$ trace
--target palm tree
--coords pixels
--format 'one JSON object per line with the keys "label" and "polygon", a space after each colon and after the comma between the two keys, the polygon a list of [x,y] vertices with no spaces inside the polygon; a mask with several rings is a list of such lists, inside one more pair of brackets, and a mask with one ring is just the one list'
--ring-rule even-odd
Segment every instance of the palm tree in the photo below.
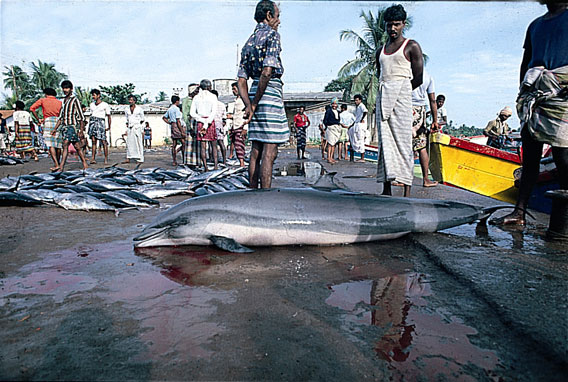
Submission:
{"label": "palm tree", "polygon": [[91,90],[87,87],[84,91],[81,87],[82,86],[76,86],[74,90],[75,95],[81,104],[85,106],[89,106],[92,101],[92,98],[90,92]]}
{"label": "palm tree", "polygon": [[[371,117],[374,115],[375,104],[378,88],[378,79],[376,69],[376,52],[388,41],[388,35],[385,28],[384,15],[386,8],[379,8],[376,15],[370,11],[361,11],[360,17],[364,20],[362,35],[352,30],[342,30],[340,33],[340,41],[346,40],[355,42],[357,46],[355,59],[349,61],[340,68],[338,75],[340,79],[354,75],[350,94],[362,94]],[[408,17],[404,30],[408,30],[411,26],[411,18]]]}
{"label": "palm tree", "polygon": [[43,62],[38,59],[37,64],[33,62],[29,65],[32,71],[32,81],[38,92],[41,92],[44,88],[49,87],[57,89],[62,81],[67,78],[67,75],[56,70],[55,68],[55,64]]}
{"label": "palm tree", "polygon": [[4,88],[11,89],[17,99],[22,99],[27,96],[28,96],[32,88],[29,75],[19,66],[15,65],[11,65],[9,66],[4,66],[5,71],[1,73],[4,77]]}

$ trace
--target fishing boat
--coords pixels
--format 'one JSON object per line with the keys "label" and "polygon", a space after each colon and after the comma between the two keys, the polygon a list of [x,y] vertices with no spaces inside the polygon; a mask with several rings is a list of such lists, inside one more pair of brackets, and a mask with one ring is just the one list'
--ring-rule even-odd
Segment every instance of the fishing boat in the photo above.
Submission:
{"label": "fishing boat", "polygon": [[[516,204],[522,160],[522,151],[520,147],[514,148],[512,152],[495,148],[479,143],[484,140],[474,140],[458,138],[442,133],[435,133],[431,135],[430,158],[430,171],[434,179],[443,184],[464,189],[509,203]],[[529,202],[529,208],[543,212],[550,213],[551,207],[551,200],[544,197],[545,191],[559,188],[554,176],[555,169],[549,157],[541,161],[541,174]]]}

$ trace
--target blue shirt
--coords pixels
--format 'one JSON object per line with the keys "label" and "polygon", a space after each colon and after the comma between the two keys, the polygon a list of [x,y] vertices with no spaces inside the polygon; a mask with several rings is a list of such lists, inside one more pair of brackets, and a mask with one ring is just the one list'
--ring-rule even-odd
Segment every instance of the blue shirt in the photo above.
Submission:
{"label": "blue shirt", "polygon": [[259,78],[264,67],[273,67],[272,78],[280,78],[284,72],[280,56],[281,49],[280,34],[265,23],[258,23],[253,33],[249,38],[243,48],[241,54],[241,59],[237,76],[240,78]]}
{"label": "blue shirt", "polygon": [[168,109],[164,115],[165,118],[171,123],[175,123],[177,120],[182,118],[182,114],[178,106],[172,104],[169,109]]}
{"label": "blue shirt", "polygon": [[529,68],[540,66],[544,66],[546,69],[551,70],[568,65],[568,10],[550,19],[546,19],[542,16],[536,19],[529,25],[525,39],[524,48],[532,52]]}

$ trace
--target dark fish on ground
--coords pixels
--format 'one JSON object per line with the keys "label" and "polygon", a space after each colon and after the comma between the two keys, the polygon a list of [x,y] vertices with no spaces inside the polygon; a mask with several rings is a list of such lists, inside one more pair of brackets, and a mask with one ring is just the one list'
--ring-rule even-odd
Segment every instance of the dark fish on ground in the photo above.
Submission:
{"label": "dark fish on ground", "polygon": [[38,205],[42,204],[42,201],[31,197],[26,195],[15,192],[11,192],[1,191],[0,194],[0,206],[31,206]]}

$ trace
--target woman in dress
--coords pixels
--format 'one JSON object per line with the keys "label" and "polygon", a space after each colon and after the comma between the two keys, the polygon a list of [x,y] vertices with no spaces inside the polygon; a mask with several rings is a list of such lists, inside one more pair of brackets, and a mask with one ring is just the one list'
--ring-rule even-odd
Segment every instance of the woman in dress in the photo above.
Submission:
{"label": "woman in dress", "polygon": [[31,127],[32,121],[30,113],[24,110],[25,106],[22,101],[16,101],[15,111],[13,117],[15,126],[16,144],[16,152],[20,154],[21,158],[24,159],[26,153],[30,153],[36,162],[39,161],[36,151],[34,148],[32,140]]}

